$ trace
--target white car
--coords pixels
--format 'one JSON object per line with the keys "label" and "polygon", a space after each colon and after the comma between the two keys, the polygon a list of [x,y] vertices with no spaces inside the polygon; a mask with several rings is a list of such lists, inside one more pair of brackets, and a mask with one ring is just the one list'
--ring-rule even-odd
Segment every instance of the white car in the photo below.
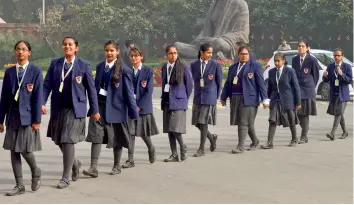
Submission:
{"label": "white car", "polygon": [[[309,53],[317,59],[319,64],[322,69],[320,71],[319,80],[317,85],[316,88],[317,95],[320,95],[323,100],[329,100],[329,96],[330,88],[329,84],[322,81],[322,77],[325,70],[326,71],[328,65],[334,62],[333,52],[331,51],[315,49],[311,49]],[[298,55],[298,51],[296,50],[290,50],[286,51],[276,51],[274,52],[272,57],[268,62],[264,69],[265,69],[263,75],[266,85],[267,88],[268,84],[268,74],[270,69],[275,67],[274,62],[274,55],[278,52],[280,52],[284,54],[289,67],[291,67],[292,59],[294,56]],[[353,64],[351,61],[346,58],[343,58],[343,62],[347,63],[351,65],[354,72]],[[354,92],[353,86],[353,82],[349,87],[350,95],[353,96]],[[354,81],[354,76],[353,79]]]}

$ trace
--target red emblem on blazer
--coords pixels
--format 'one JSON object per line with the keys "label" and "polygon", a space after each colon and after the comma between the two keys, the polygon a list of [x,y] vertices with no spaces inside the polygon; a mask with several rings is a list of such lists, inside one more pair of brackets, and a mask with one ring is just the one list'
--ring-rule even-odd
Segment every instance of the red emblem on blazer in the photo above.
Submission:
{"label": "red emblem on blazer", "polygon": [[214,74],[209,74],[208,76],[209,80],[212,80],[214,76],[212,75]]}
{"label": "red emblem on blazer", "polygon": [[27,90],[30,92],[34,91],[33,90],[34,85],[32,84],[27,84]]}
{"label": "red emblem on blazer", "polygon": [[119,87],[119,83],[118,82],[113,84],[116,86],[114,87],[118,88]]}
{"label": "red emblem on blazer", "polygon": [[250,79],[254,78],[253,77],[253,73],[248,73],[249,80]]}
{"label": "red emblem on blazer", "polygon": [[74,79],[76,79],[76,82],[80,84],[82,81],[82,76],[78,76]]}
{"label": "red emblem on blazer", "polygon": [[308,73],[309,71],[309,69],[308,68],[304,68],[304,73]]}
{"label": "red emblem on blazer", "polygon": [[141,84],[141,86],[145,88],[147,84],[147,81],[142,81]]}

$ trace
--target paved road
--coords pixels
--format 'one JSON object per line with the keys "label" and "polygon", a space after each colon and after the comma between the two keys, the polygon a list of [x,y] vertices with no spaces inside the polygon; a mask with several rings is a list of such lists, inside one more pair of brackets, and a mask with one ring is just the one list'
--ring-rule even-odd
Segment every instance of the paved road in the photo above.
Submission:
{"label": "paved road", "polygon": [[[72,182],[70,187],[64,190],[54,188],[61,176],[62,164],[62,155],[58,148],[45,136],[50,116],[44,116],[41,132],[43,147],[43,151],[36,153],[38,164],[43,169],[43,184],[40,190],[35,193],[29,191],[24,195],[16,197],[6,197],[2,195],[14,186],[14,181],[10,161],[10,156],[8,151],[0,149],[0,203],[353,203],[353,106],[349,105],[345,114],[350,133],[350,137],[345,140],[330,141],[324,136],[332,124],[333,118],[325,114],[327,107],[326,102],[318,102],[318,108],[319,116],[311,118],[311,129],[309,135],[310,140],[308,144],[290,148],[286,146],[290,139],[290,130],[278,127],[275,142],[274,150],[258,150],[238,155],[229,154],[231,150],[237,145],[237,127],[229,127],[229,107],[218,109],[218,124],[210,129],[219,135],[217,151],[213,153],[207,152],[205,157],[193,159],[192,155],[197,150],[199,142],[199,133],[197,129],[190,125],[191,111],[188,111],[187,133],[184,137],[189,149],[189,159],[185,162],[169,164],[162,162],[164,158],[169,156],[170,152],[167,136],[163,134],[153,137],[157,152],[157,162],[151,166],[148,162],[147,150],[142,140],[137,139],[136,156],[136,167],[122,172],[120,176],[111,176],[107,174],[111,169],[112,163],[112,150],[103,149],[99,163],[100,176],[96,179],[92,179],[82,176],[78,182]],[[268,126],[267,120],[268,111],[260,108],[256,121],[256,130],[262,144],[266,141]],[[83,161],[85,169],[89,166],[90,158],[90,143],[83,142],[76,145],[76,156]],[[155,116],[160,130],[162,130],[162,114],[159,109],[158,92],[154,98]],[[23,159],[23,165],[26,188],[30,191],[30,174],[29,168]],[[4,134],[0,134],[0,144],[3,143]],[[125,150],[123,157],[124,162],[128,156]]]}

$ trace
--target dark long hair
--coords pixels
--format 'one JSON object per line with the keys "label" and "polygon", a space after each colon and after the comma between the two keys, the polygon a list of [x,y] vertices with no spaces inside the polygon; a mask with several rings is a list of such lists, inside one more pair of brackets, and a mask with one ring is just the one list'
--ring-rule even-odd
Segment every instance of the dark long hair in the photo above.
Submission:
{"label": "dark long hair", "polygon": [[201,52],[205,52],[210,48],[212,48],[211,44],[207,43],[205,43],[201,45],[199,50],[198,53],[198,59],[202,58],[201,57]]}
{"label": "dark long hair", "polygon": [[[113,67],[112,82],[113,83],[117,83],[120,76],[123,72],[123,63],[120,57],[120,54],[117,55],[117,61],[116,59],[115,63]],[[108,46],[109,45],[113,45],[116,50],[119,51],[119,43],[118,41],[110,40],[106,42],[104,47]]]}
{"label": "dark long hair", "polygon": [[277,58],[277,56],[280,57],[285,61],[284,66],[287,66],[288,64],[288,63],[284,54],[280,52],[277,52],[274,56],[274,60],[276,56]]}
{"label": "dark long hair", "polygon": [[[179,57],[178,56],[175,62],[174,68],[171,74],[170,84],[176,84],[181,85],[184,81],[184,74],[185,66],[181,61]],[[177,51],[178,54],[178,50],[176,46],[174,45],[168,45],[165,50],[166,54],[168,53],[171,48],[175,48]]]}

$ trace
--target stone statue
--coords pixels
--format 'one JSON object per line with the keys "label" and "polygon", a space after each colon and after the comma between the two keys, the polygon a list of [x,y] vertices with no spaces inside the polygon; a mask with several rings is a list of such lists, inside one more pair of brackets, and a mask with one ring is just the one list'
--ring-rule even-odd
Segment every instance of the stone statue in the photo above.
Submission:
{"label": "stone statue", "polygon": [[178,42],[175,43],[179,51],[180,56],[189,59],[196,59],[200,45],[204,43],[210,43],[217,57],[224,59],[233,59],[236,53],[235,46],[236,42],[240,41],[248,44],[249,36],[249,13],[248,6],[245,0],[215,0],[211,5],[206,16],[203,29],[199,35],[189,44]]}

